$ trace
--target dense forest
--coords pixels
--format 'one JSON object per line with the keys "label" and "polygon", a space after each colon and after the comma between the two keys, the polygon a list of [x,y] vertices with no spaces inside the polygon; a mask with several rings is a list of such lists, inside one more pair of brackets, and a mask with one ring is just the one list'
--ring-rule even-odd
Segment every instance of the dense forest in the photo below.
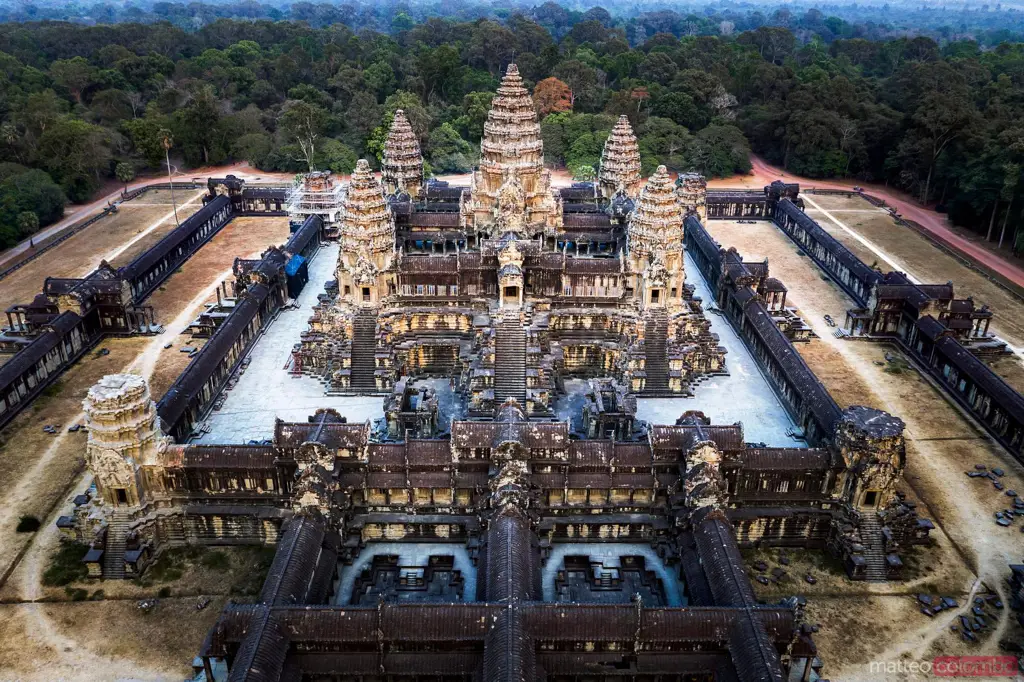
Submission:
{"label": "dense forest", "polygon": [[87,200],[106,179],[130,180],[136,173],[160,171],[168,149],[171,162],[183,168],[243,160],[263,170],[299,172],[312,167],[348,172],[359,157],[378,159],[392,112],[404,108],[420,138],[433,173],[466,171],[474,163],[489,103],[505,65],[514,58],[536,97],[548,161],[584,178],[592,174],[608,131],[618,114],[628,114],[640,138],[645,173],[659,163],[718,177],[748,170],[750,149],[796,174],[890,183],[946,210],[960,223],[1011,241],[1024,211],[1024,44],[1005,42],[990,48],[972,40],[934,40],[923,36],[870,41],[841,19],[811,10],[794,20],[794,27],[718,25],[714,35],[695,35],[662,12],[624,20],[598,8],[576,13],[549,2],[496,20],[414,19],[408,12],[394,11],[387,31],[327,22],[217,19],[193,31],[168,22],[96,25],[44,21],[0,24],[0,246],[7,246],[61,215],[65,200]]}

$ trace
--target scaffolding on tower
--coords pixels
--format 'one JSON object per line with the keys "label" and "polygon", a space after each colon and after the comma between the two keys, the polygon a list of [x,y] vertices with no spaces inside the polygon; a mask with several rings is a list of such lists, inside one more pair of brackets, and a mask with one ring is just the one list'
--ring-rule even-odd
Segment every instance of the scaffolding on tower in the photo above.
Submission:
{"label": "scaffolding on tower", "polygon": [[347,188],[328,171],[316,171],[304,174],[296,183],[287,200],[287,210],[294,221],[304,221],[309,215],[317,215],[323,220],[326,236],[336,233],[343,213],[343,206]]}

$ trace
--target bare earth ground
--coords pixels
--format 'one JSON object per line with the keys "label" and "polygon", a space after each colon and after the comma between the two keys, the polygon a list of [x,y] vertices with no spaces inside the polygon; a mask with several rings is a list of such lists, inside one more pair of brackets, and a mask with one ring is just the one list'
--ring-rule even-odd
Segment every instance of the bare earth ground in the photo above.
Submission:
{"label": "bare earth ground", "polygon": [[[880,680],[867,672],[869,660],[930,660],[937,653],[997,654],[998,641],[1017,628],[1004,610],[996,626],[983,633],[982,643],[967,647],[948,627],[956,614],[946,611],[931,620],[920,614],[907,593],[915,589],[945,591],[966,607],[966,598],[982,584],[1004,596],[1008,564],[1018,562],[1024,552],[1024,539],[1018,527],[1000,528],[993,523],[993,512],[1008,506],[1009,499],[981,479],[969,479],[964,472],[979,463],[1006,469],[1005,486],[1020,490],[1024,484],[1022,468],[904,361],[889,362],[898,352],[886,344],[835,339],[822,317],[827,313],[840,322],[853,303],[834,283],[824,281],[819,270],[784,234],[767,221],[750,224],[711,220],[707,229],[724,246],[736,246],[747,261],[768,258],[770,271],[789,288],[788,303],[796,307],[821,338],[796,347],[842,406],[860,403],[883,409],[905,420],[908,464],[903,485],[911,500],[918,500],[921,513],[936,523],[937,556],[914,555],[916,577],[904,585],[872,585],[823,580],[825,599],[814,599],[811,586],[796,584],[792,590],[811,595],[809,614],[823,626],[816,638],[828,678],[844,680]],[[862,595],[872,594],[868,604]]]}
{"label": "bare earth ground", "polygon": [[[991,329],[1016,346],[1024,342],[1024,307],[1019,300],[1004,289],[934,245],[913,229],[897,225],[885,211],[876,209],[860,197],[842,197],[819,195],[810,195],[813,201],[831,213],[848,227],[886,253],[910,275],[925,283],[937,283],[954,282],[957,297],[973,297],[978,305],[989,305],[995,314]],[[831,234],[870,266],[879,258],[862,244],[808,204],[807,214],[814,218]],[[855,212],[832,211],[838,205],[853,203],[871,211],[865,213]],[[878,263],[885,270],[886,263]]]}
{"label": "bare earth ground", "polygon": [[[990,330],[1019,350],[1024,342],[1024,304],[1016,297],[928,240],[912,229],[898,225],[884,210],[876,209],[859,197],[811,195],[810,199],[852,231],[889,256],[899,269],[925,283],[954,282],[958,298],[972,296],[978,305],[989,305],[995,314]],[[808,203],[807,213],[869,266],[876,264],[886,270],[890,266],[862,242]],[[1018,391],[1024,391],[1024,362],[1019,353],[1012,357],[1000,359],[990,364],[999,375]],[[862,210],[850,209],[859,205]]]}
{"label": "bare earth ground", "polygon": [[[105,258],[115,267],[127,264],[133,257],[156,242],[175,225],[170,206],[150,200],[144,205],[135,205],[131,202],[125,203],[116,214],[103,218],[0,281],[0,311],[19,303],[29,303],[41,291],[46,277],[81,277],[87,275]],[[183,205],[199,195],[195,192],[190,192],[179,198],[178,218],[183,219],[201,207],[201,201]],[[140,201],[147,198],[163,200],[153,192],[140,196]],[[130,244],[136,237],[140,238],[138,242]]]}
{"label": "bare earth ground", "polygon": [[[136,610],[134,597],[147,593],[125,585],[102,588],[128,600],[40,604],[37,600],[62,598],[62,591],[42,588],[39,579],[60,539],[53,520],[68,508],[69,498],[88,487],[88,476],[82,472],[85,436],[66,432],[68,427],[82,420],[81,402],[89,387],[105,374],[131,370],[150,379],[154,399],[159,399],[187,363],[187,354],[178,351],[190,338],[182,333],[206,303],[215,299],[215,288],[230,275],[234,257],[257,258],[268,246],[282,244],[288,236],[288,218],[237,218],[200,250],[148,300],[166,331],[158,336],[103,340],[99,347],[111,351],[103,357],[94,350],[64,374],[52,396],[39,399],[4,430],[0,447],[0,577],[19,559],[19,553],[28,548],[0,592],[0,599],[11,604],[0,605],[0,680],[12,672],[19,679],[97,679],[103,669],[136,679],[180,679],[188,673],[189,660],[181,658],[181,651],[195,651],[224,601],[216,601],[198,618],[185,616],[194,613],[194,599],[164,601],[149,617]],[[227,594],[227,586],[219,590],[196,583],[187,574],[174,594]],[[19,516],[32,513],[43,521],[42,529],[33,536],[13,532]],[[80,261],[111,251],[109,241],[83,243],[74,257]],[[58,427],[57,435],[46,435],[41,428],[50,423]]]}

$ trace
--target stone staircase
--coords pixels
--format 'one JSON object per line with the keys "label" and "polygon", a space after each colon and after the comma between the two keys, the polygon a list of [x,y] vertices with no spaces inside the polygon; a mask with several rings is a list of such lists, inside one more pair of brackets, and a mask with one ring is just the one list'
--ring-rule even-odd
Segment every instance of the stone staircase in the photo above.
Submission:
{"label": "stone staircase", "polygon": [[645,340],[644,344],[646,376],[645,393],[664,394],[669,393],[668,378],[669,369],[666,350],[668,325],[667,314],[664,309],[654,308],[649,312],[645,325]]}
{"label": "stone staircase", "polygon": [[124,559],[130,515],[115,510],[110,517],[107,529],[103,558],[103,579],[125,579]]}
{"label": "stone staircase", "polygon": [[357,391],[371,391],[376,392],[377,388],[374,374],[375,370],[376,336],[376,314],[372,311],[358,311],[354,317],[353,322],[353,338],[351,352],[351,363],[350,388]]}
{"label": "stone staircase", "polygon": [[516,315],[502,319],[498,324],[495,331],[494,390],[495,404],[499,406],[509,397],[514,397],[525,410],[526,404],[526,331],[524,325]]}
{"label": "stone staircase", "polygon": [[873,582],[883,582],[887,580],[887,572],[885,542],[882,532],[882,527],[877,514],[873,511],[862,512],[859,529],[862,543],[865,548],[863,555],[866,563],[866,570],[865,575],[867,580]]}

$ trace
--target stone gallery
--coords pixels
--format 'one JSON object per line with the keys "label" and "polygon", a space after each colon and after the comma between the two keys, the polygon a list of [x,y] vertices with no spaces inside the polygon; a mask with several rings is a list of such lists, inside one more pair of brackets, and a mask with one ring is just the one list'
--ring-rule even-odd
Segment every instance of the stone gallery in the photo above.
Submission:
{"label": "stone gallery", "polygon": [[[907,550],[928,543],[932,525],[897,491],[907,460],[901,419],[866,406],[841,409],[793,348],[809,331],[785,305],[786,290],[763,262],[750,262],[715,243],[703,226],[708,217],[741,216],[778,220],[799,208],[799,187],[777,183],[758,193],[709,194],[703,177],[686,173],[675,180],[662,165],[645,181],[636,139],[624,115],[608,137],[596,181],[555,188],[543,161],[543,145],[533,103],[514,64],[508,67],[485,123],[479,167],[464,187],[425,178],[417,136],[401,110],[394,115],[379,176],[362,160],[346,184],[323,172],[308,176],[291,193],[257,194],[233,177],[211,181],[207,205],[247,215],[293,213],[293,236],[258,260],[236,260],[233,297],[196,322],[210,338],[158,404],[140,377],[114,374],[97,383],[85,401],[89,464],[97,492],[59,525],[92,546],[85,559],[94,575],[115,578],[138,575],[165,548],[186,544],[274,544],[277,553],[258,600],[226,607],[197,654],[209,680],[815,680],[820,664],[800,600],[758,603],[739,553],[743,547],[793,547],[830,553],[854,580],[898,580]],[[209,429],[230,385],[288,386],[278,375],[323,397],[299,419],[268,419],[265,438],[218,443]],[[702,405],[702,384],[728,381],[733,353],[757,365],[760,384],[787,421],[788,443],[767,443],[751,435],[757,423],[716,423]],[[280,357],[256,372],[251,364],[284,321],[302,314],[302,327]],[[367,397],[379,406],[379,418],[353,418],[348,406]],[[908,293],[888,282],[864,302],[891,301]],[[676,412],[661,424],[637,417],[654,404]],[[728,351],[708,316],[712,308],[737,344]],[[287,410],[297,394],[284,387],[265,398]],[[893,313],[877,312],[871,329],[881,334]],[[284,310],[295,301],[309,301],[311,310]]]}

